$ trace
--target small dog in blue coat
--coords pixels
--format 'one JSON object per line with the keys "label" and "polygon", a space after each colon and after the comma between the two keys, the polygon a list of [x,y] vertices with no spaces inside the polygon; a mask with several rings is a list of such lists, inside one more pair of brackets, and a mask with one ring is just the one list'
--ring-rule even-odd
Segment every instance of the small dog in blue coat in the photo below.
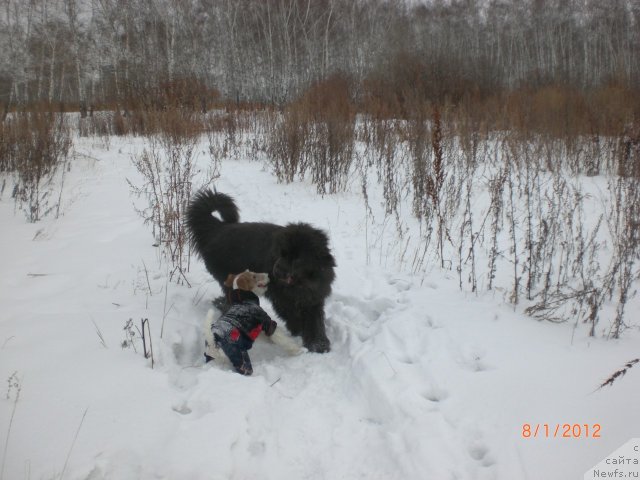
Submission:
{"label": "small dog in blue coat", "polygon": [[213,360],[216,350],[223,352],[238,373],[245,375],[251,375],[253,371],[248,351],[252,348],[254,341],[263,330],[267,336],[272,336],[276,330],[277,324],[260,306],[258,295],[264,295],[269,279],[268,273],[256,273],[247,271],[236,275],[230,274],[223,284],[227,287],[227,297],[230,307],[221,317],[216,320],[214,311],[210,310],[208,314],[205,332],[206,337],[205,344],[206,350],[205,357],[207,361]]}

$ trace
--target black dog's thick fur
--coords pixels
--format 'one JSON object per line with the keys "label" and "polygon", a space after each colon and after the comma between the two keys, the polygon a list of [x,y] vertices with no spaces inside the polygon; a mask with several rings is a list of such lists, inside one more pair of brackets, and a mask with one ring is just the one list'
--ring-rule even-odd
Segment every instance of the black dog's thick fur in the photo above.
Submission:
{"label": "black dog's thick fur", "polygon": [[[247,269],[256,272],[269,272],[271,280],[266,293],[276,312],[284,320],[291,334],[301,336],[305,347],[314,352],[327,352],[331,347],[325,332],[324,315],[324,300],[331,292],[331,285],[335,277],[335,261],[330,251],[326,234],[306,223],[298,223],[282,226],[269,223],[240,223],[238,210],[232,198],[224,194],[205,190],[198,193],[191,202],[186,213],[186,223],[192,244],[203,259],[207,269],[222,286],[228,274],[241,272]],[[221,220],[212,215],[216,211]]]}

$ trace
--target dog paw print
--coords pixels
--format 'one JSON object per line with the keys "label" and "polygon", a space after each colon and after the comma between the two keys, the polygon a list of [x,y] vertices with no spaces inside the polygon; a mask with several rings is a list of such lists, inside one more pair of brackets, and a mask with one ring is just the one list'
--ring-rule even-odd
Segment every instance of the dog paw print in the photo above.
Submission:
{"label": "dog paw print", "polygon": [[436,387],[432,387],[427,390],[421,391],[421,396],[426,400],[431,403],[439,403],[445,400],[449,395],[447,391],[441,388]]}
{"label": "dog paw print", "polygon": [[409,291],[412,287],[413,286],[412,282],[404,279],[396,278],[390,278],[388,281],[389,284],[395,287],[395,288],[398,292],[402,292]]}
{"label": "dog paw print", "polygon": [[493,368],[486,362],[484,353],[481,349],[471,348],[465,352],[461,352],[460,357],[458,361],[459,365],[468,370],[474,372],[482,372]]}
{"label": "dog paw print", "polygon": [[468,452],[471,457],[481,465],[484,467],[489,467],[495,464],[495,460],[491,457],[489,449],[486,445],[478,443],[472,445],[468,447]]}
{"label": "dog paw print", "polygon": [[426,325],[430,328],[433,329],[438,329],[442,328],[442,324],[440,322],[429,315],[426,315],[425,320]]}
{"label": "dog paw print", "polygon": [[253,457],[263,456],[265,454],[266,450],[266,446],[265,442],[259,441],[252,441],[248,446],[248,453]]}
{"label": "dog paw print", "polygon": [[181,415],[187,415],[192,413],[192,410],[185,401],[181,403],[172,405],[172,410]]}

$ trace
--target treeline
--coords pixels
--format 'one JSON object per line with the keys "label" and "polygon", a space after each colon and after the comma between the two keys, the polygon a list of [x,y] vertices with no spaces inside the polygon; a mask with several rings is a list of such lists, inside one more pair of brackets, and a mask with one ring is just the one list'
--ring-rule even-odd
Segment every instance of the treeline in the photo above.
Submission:
{"label": "treeline", "polygon": [[640,84],[640,0],[468,0],[436,1],[424,3],[370,0],[0,0],[0,100],[6,110],[39,102],[83,109],[132,102],[159,102],[186,97],[194,108],[207,108],[217,99],[234,102],[256,102],[280,105],[300,96],[311,85],[339,75],[350,80],[352,98],[357,102],[379,96],[393,109],[418,99],[456,102],[466,96],[485,96],[508,90],[554,86],[581,92],[612,85],[635,90]]}

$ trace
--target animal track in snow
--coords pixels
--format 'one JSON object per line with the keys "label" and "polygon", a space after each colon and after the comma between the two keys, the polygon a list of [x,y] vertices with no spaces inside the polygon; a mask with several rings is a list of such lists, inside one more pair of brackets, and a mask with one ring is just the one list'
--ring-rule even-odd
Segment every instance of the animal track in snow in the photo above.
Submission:
{"label": "animal track in snow", "polygon": [[471,457],[485,467],[489,467],[495,464],[495,462],[489,454],[489,450],[487,446],[482,444],[476,444],[469,447],[468,452]]}
{"label": "animal track in snow", "polygon": [[482,372],[493,368],[484,359],[485,355],[484,350],[480,347],[471,345],[463,348],[455,347],[454,351],[458,350],[455,354],[457,363],[464,369],[474,372]]}
{"label": "animal track in snow", "polygon": [[173,411],[174,411],[182,415],[187,415],[191,413],[192,413],[192,409],[188,406],[186,402],[184,402],[180,404],[176,404],[171,407]]}
{"label": "animal track in snow", "polygon": [[442,328],[442,326],[440,322],[429,315],[425,316],[427,326],[433,329],[438,329]]}
{"label": "animal track in snow", "polygon": [[438,403],[448,398],[448,394],[445,390],[435,387],[434,387],[426,391],[421,392],[421,396],[425,399],[430,402]]}
{"label": "animal track in snow", "polygon": [[251,441],[248,447],[248,452],[250,455],[255,457],[264,455],[266,451],[266,445],[264,442],[260,441]]}
{"label": "animal track in snow", "polygon": [[388,281],[389,284],[395,287],[398,292],[404,292],[410,290],[413,286],[412,282],[403,279],[395,278],[390,278]]}

